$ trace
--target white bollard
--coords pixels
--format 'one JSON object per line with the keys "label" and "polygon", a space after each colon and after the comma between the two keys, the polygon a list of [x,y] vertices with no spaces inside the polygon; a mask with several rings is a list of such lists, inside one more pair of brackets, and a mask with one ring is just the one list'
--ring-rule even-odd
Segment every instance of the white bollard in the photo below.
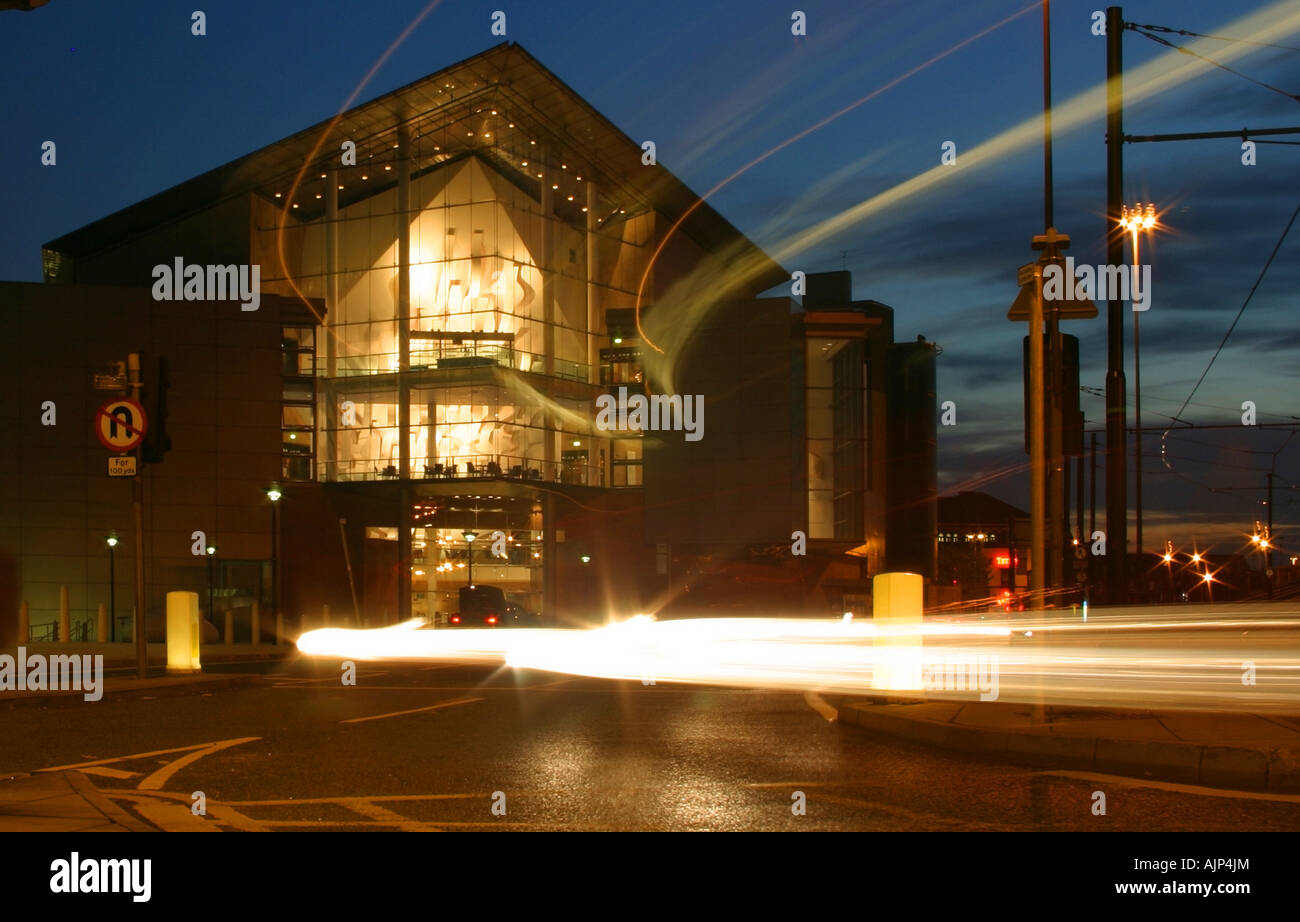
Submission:
{"label": "white bollard", "polygon": [[922,688],[922,640],[923,578],[917,573],[882,573],[873,578],[873,624],[877,632],[872,640],[875,657],[872,681],[872,688],[886,690],[918,690]]}
{"label": "white bollard", "polygon": [[167,672],[185,674],[200,671],[200,638],[198,593],[189,591],[173,591],[166,594],[166,638]]}

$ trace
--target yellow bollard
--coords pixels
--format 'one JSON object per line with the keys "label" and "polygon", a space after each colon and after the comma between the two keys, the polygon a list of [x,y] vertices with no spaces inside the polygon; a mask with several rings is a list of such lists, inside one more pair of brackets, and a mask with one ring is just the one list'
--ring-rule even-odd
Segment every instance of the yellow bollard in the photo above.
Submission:
{"label": "yellow bollard", "polygon": [[99,643],[103,643],[108,642],[109,636],[109,631],[107,606],[103,603],[99,603],[97,610],[97,633],[96,638]]}
{"label": "yellow bollard", "polygon": [[69,591],[66,585],[60,586],[59,605],[59,641],[67,644],[70,640],[70,618]]}
{"label": "yellow bollard", "polygon": [[250,618],[251,634],[250,643],[256,647],[260,642],[260,604],[256,601],[252,602]]}
{"label": "yellow bollard", "polygon": [[918,690],[922,688],[922,638],[923,578],[917,573],[883,573],[875,576],[873,582],[873,624],[877,631],[873,639],[875,658],[872,681],[872,688],[886,690]]}
{"label": "yellow bollard", "polygon": [[233,612],[228,610],[225,614],[224,637],[224,643],[229,646],[234,644],[234,629]]}
{"label": "yellow bollard", "polygon": [[199,649],[200,634],[198,593],[189,591],[173,591],[166,594],[166,642],[167,672],[185,674],[196,672],[201,669]]}

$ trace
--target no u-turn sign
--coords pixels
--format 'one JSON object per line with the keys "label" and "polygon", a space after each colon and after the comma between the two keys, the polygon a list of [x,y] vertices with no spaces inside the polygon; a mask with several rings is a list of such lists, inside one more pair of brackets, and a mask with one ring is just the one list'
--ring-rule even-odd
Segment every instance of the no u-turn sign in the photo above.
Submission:
{"label": "no u-turn sign", "polygon": [[94,422],[94,430],[101,443],[111,451],[123,452],[131,450],[139,445],[146,431],[146,417],[143,408],[137,401],[127,398],[119,398],[106,402],[98,408]]}

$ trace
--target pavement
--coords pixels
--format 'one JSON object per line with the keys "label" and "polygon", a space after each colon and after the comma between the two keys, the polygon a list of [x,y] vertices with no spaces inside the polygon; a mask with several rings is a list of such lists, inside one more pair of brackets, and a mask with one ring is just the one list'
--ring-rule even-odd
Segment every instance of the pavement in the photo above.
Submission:
{"label": "pavement", "polygon": [[153,831],[151,827],[130,815],[107,798],[80,772],[69,771],[58,773],[21,775],[9,778],[0,778],[0,833],[15,832],[114,832]]}
{"label": "pavement", "polygon": [[[29,654],[58,655],[104,655],[104,669],[134,668],[136,664],[136,647],[131,643],[26,642],[22,645]],[[216,664],[272,661],[296,655],[296,648],[291,641],[276,645],[265,643],[254,646],[247,643],[229,645],[223,644],[203,644],[199,650],[203,664]],[[166,644],[159,642],[148,644],[148,663],[152,666],[166,666]],[[14,654],[16,647],[0,648],[0,653]]]}
{"label": "pavement", "polygon": [[1300,715],[1049,707],[1037,718],[1029,703],[873,698],[844,701],[837,709],[838,722],[907,740],[990,757],[1053,763],[1056,767],[1236,790],[1300,793]]}

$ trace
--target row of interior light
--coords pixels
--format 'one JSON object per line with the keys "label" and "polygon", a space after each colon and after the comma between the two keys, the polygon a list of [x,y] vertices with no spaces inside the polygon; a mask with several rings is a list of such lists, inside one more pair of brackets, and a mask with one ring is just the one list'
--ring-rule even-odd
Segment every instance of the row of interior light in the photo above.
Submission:
{"label": "row of interior light", "polygon": [[[524,168],[529,168],[529,161],[524,160],[519,164]],[[391,164],[384,164],[384,171],[392,171]],[[370,176],[366,173],[362,173],[361,180],[366,181]],[[571,194],[567,196],[567,201],[575,201],[575,196]],[[483,138],[491,139],[491,132],[485,132]],[[467,130],[467,137],[474,137],[475,132]],[[552,184],[552,190],[559,190],[559,183]],[[319,178],[324,179],[328,178],[328,173],[321,173]],[[538,172],[535,176],[539,179],[543,179],[543,172]],[[324,194],[316,192],[315,198],[320,200]],[[282,193],[278,192],[273,195],[277,199],[282,198]],[[440,145],[434,145],[434,152],[441,151]],[[567,163],[561,163],[561,169],[567,171]],[[489,112],[494,116],[498,115],[498,111],[493,109]],[[581,175],[576,175],[575,179],[579,182],[583,181]],[[587,206],[582,206],[581,211],[585,213],[589,210]],[[341,184],[337,187],[341,191],[345,190],[345,185]],[[530,145],[535,146],[536,140],[529,140]],[[299,203],[293,203],[293,208],[300,208]],[[619,214],[626,214],[625,209],[619,209]],[[514,129],[514,123],[508,123],[508,127]],[[597,218],[598,223],[603,222],[603,218]],[[399,145],[395,143],[392,148],[396,149]]]}

